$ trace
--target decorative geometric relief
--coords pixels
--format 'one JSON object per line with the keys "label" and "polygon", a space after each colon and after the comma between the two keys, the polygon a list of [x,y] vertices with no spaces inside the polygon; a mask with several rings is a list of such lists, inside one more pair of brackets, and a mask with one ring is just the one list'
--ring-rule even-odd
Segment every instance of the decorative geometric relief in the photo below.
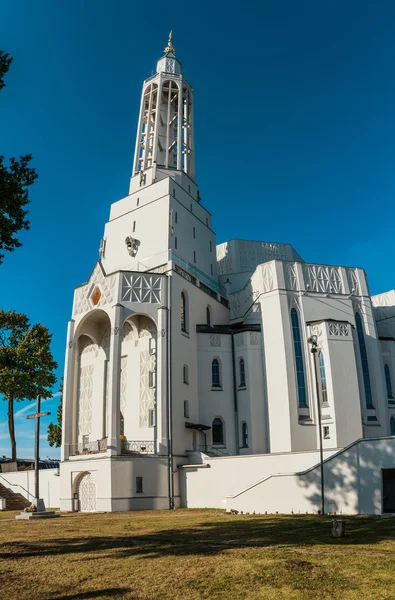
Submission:
{"label": "decorative geometric relief", "polygon": [[75,291],[73,315],[76,315],[88,312],[93,307],[101,307],[113,302],[115,290],[116,290],[116,275],[105,277],[99,264],[97,264],[94,269],[88,283]]}
{"label": "decorative geometric relief", "polygon": [[136,328],[131,325],[130,323],[126,322],[125,322],[122,329],[122,342],[125,343],[131,340],[133,340],[137,339],[138,335]]}
{"label": "decorative geometric relief", "polygon": [[93,365],[90,365],[81,367],[80,372],[79,404],[79,435],[88,435],[91,433],[92,415],[92,405],[93,383]]}
{"label": "decorative geometric relief", "polygon": [[328,333],[334,336],[348,336],[349,334],[349,329],[347,324],[341,323],[330,322],[328,325]]}
{"label": "decorative geometric relief", "polygon": [[355,295],[360,295],[360,287],[358,279],[356,270],[354,269],[346,269],[349,286],[350,290],[350,294]]}
{"label": "decorative geometric relief", "polygon": [[317,325],[313,325],[311,328],[311,331],[312,335],[317,335],[315,336],[319,337],[322,335],[322,331],[321,326]]}
{"label": "decorative geometric relief", "polygon": [[155,409],[155,387],[150,387],[150,373],[155,372],[156,365],[155,356],[154,354],[149,355],[149,351],[145,351],[140,354],[140,412],[139,421],[140,427],[149,427],[149,411]]}
{"label": "decorative geometric relief", "polygon": [[306,288],[310,291],[324,293],[343,293],[343,288],[340,273],[340,269],[337,267],[330,267],[318,265],[306,265],[304,268],[304,274],[306,283],[310,287]]}
{"label": "decorative geometric relief", "polygon": [[286,264],[285,267],[285,273],[286,285],[287,289],[296,290],[298,289],[297,277],[296,272],[296,266],[292,264]]}
{"label": "decorative geometric relief", "polygon": [[237,292],[233,294],[230,294],[229,298],[230,314],[230,319],[234,319],[240,316],[241,310],[241,305],[240,292]]}
{"label": "decorative geometric relief", "polygon": [[263,291],[266,292],[270,291],[273,289],[273,285],[274,281],[272,269],[270,265],[266,264],[267,265],[262,265],[261,270],[263,282]]}
{"label": "decorative geometric relief", "polygon": [[244,334],[242,333],[240,333],[235,336],[235,340],[236,346],[242,346],[244,343]]}
{"label": "decorative geometric relief", "polygon": [[256,332],[250,332],[250,344],[253,345],[259,345],[259,338],[260,334]]}
{"label": "decorative geometric relief", "polygon": [[96,286],[93,291],[91,295],[91,300],[94,306],[95,304],[95,307],[98,303],[101,297],[101,292],[98,286]]}
{"label": "decorative geometric relief", "polygon": [[226,242],[216,247],[217,271],[218,275],[221,275],[233,272],[233,263],[231,249],[230,243]]}
{"label": "decorative geometric relief", "polygon": [[78,496],[80,503],[80,512],[94,512],[97,510],[96,505],[96,498],[97,494],[96,489],[96,483],[94,478],[90,472],[82,477],[79,483],[78,488]]}
{"label": "decorative geometric relief", "polygon": [[124,274],[122,284],[122,300],[128,302],[151,303],[161,303],[161,284],[162,278],[150,275]]}
{"label": "decorative geometric relief", "polygon": [[125,418],[126,401],[127,395],[127,356],[123,356],[125,357],[121,357],[121,366],[120,389],[120,411]]}
{"label": "decorative geometric relief", "polygon": [[221,336],[219,335],[214,334],[210,335],[210,346],[216,347],[220,347],[221,345]]}

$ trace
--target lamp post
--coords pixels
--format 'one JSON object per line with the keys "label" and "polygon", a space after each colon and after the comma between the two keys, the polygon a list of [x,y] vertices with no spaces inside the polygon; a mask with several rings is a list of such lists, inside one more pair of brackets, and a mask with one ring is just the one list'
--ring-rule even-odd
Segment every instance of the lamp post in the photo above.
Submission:
{"label": "lamp post", "polygon": [[313,356],[314,367],[315,383],[316,387],[317,409],[319,436],[320,463],[321,485],[321,515],[325,515],[324,485],[324,466],[323,449],[322,430],[321,407],[319,387],[319,378],[317,370],[317,363],[316,356],[318,349],[318,337],[315,335],[313,335],[308,338],[308,342],[311,346],[311,352]]}

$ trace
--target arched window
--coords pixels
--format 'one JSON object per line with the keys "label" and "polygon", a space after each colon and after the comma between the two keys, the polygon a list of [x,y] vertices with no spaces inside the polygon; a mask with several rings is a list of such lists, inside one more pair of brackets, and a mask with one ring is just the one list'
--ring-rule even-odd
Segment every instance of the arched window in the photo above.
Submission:
{"label": "arched window", "polygon": [[390,434],[391,436],[395,436],[395,421],[394,417],[391,417],[390,422]]}
{"label": "arched window", "polygon": [[208,305],[207,304],[206,311],[206,319],[207,325],[211,326],[211,307]]}
{"label": "arched window", "polygon": [[300,330],[298,313],[296,309],[292,307],[291,314],[291,319],[293,336],[295,360],[296,372],[297,379],[298,399],[299,406],[303,407],[307,407],[307,395],[306,388],[304,367],[302,345],[301,334]]}
{"label": "arched window", "polygon": [[220,365],[218,359],[214,358],[212,361],[212,387],[221,387],[221,386]]}
{"label": "arched window", "polygon": [[240,379],[239,387],[246,387],[245,367],[245,362],[243,358],[240,358],[239,361],[239,381]]}
{"label": "arched window", "polygon": [[319,367],[320,371],[321,391],[321,400],[323,405],[327,404],[328,402],[327,388],[325,367],[324,358],[322,352],[319,352]]}
{"label": "arched window", "polygon": [[183,365],[183,383],[189,384],[189,378],[188,367],[187,365]]}
{"label": "arched window", "polygon": [[356,327],[359,345],[361,361],[365,394],[365,399],[367,408],[374,408],[372,398],[371,386],[367,354],[362,321],[360,314],[357,312],[355,316]]}
{"label": "arched window", "polygon": [[242,425],[242,446],[243,448],[247,448],[248,446],[248,427],[246,422],[243,422]]}
{"label": "arched window", "polygon": [[224,444],[224,428],[222,419],[218,417],[217,417],[213,420],[212,425],[212,441],[213,445],[216,444]]}
{"label": "arched window", "polygon": [[181,329],[182,331],[187,333],[188,331],[188,308],[187,297],[185,292],[181,292]]}
{"label": "arched window", "polygon": [[386,384],[387,394],[387,398],[389,399],[393,399],[392,386],[390,373],[389,368],[387,364],[386,363],[384,367]]}

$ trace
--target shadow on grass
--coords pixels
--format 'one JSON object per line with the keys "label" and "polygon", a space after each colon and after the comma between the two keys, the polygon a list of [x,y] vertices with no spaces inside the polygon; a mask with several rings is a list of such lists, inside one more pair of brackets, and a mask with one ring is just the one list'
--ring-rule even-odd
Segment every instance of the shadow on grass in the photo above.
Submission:
{"label": "shadow on grass", "polygon": [[56,600],[79,600],[100,598],[105,597],[109,597],[124,596],[125,593],[130,592],[130,588],[107,588],[109,589],[96,590],[64,596],[57,596]]}
{"label": "shadow on grass", "polygon": [[[354,518],[346,518],[347,526],[345,538],[333,540],[331,536],[332,517],[297,516],[289,517],[268,517],[264,518],[256,516],[236,517],[229,516],[229,520],[221,522],[205,522],[189,528],[161,530],[153,533],[139,535],[134,529],[128,535],[127,530],[129,521],[125,521],[125,534],[109,536],[94,535],[87,537],[67,537],[55,539],[43,539],[35,541],[9,541],[0,555],[0,559],[12,558],[16,560],[28,557],[73,554],[93,554],[92,559],[96,560],[98,551],[103,558],[107,552],[114,558],[122,558],[134,556],[154,558],[166,555],[182,556],[193,555],[213,555],[229,549],[261,547],[280,547],[322,545],[365,545],[369,546],[384,540],[395,540],[394,520],[390,519]],[[90,560],[89,556],[85,556],[83,560]]]}

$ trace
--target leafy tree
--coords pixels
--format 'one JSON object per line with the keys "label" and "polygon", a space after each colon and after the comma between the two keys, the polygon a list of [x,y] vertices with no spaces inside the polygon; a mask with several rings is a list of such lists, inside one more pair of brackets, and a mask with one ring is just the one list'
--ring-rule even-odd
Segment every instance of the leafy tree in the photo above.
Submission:
{"label": "leafy tree", "polygon": [[0,309],[0,393],[8,404],[8,421],[12,454],[12,462],[17,460],[14,418],[14,402],[27,399],[32,400],[39,394],[44,398],[50,397],[52,392],[48,389],[57,382],[54,372],[57,367],[50,350],[51,335],[46,327],[41,324],[31,325],[26,315],[12,311],[6,312]]}
{"label": "leafy tree", "polygon": [[13,58],[8,54],[1,50],[0,51],[0,90],[5,87],[5,84],[3,79],[5,74],[7,73],[13,60]]}
{"label": "leafy tree", "polygon": [[[22,229],[26,230],[30,228],[30,224],[26,217],[28,213],[25,207],[29,203],[28,192],[28,187],[32,185],[38,176],[35,169],[29,166],[32,156],[30,153],[22,156],[18,159],[10,158],[9,166],[4,164],[4,156],[0,155],[0,265],[3,261],[4,255],[4,251],[12,251],[16,248],[22,245],[16,235]],[[13,59],[3,51],[0,51],[0,90],[5,87],[3,77],[8,70]]]}
{"label": "leafy tree", "polygon": [[[55,446],[57,448],[61,446],[62,436],[62,403],[63,397],[61,394],[60,398],[60,402],[57,411],[57,424],[50,422],[47,432],[48,434],[48,442],[51,447]],[[63,382],[60,387],[60,391],[63,395]]]}

